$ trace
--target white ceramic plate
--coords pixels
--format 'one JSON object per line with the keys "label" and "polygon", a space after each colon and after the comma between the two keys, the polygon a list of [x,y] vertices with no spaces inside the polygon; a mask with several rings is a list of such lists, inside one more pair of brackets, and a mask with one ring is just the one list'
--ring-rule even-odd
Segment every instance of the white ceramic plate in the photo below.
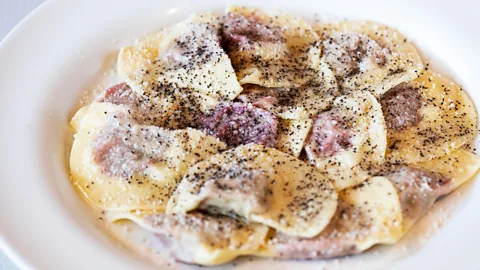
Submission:
{"label": "white ceramic plate", "polygon": [[[0,122],[2,126],[0,136],[0,207],[1,211],[0,242],[2,249],[22,268],[55,269],[141,269],[154,267],[146,260],[140,259],[106,236],[81,199],[74,191],[67,178],[64,143],[67,124],[82,92],[92,89],[104,76],[104,71],[113,67],[115,55],[119,48],[132,42],[135,38],[183,19],[196,10],[221,12],[231,0],[142,1],[122,0],[100,1],[95,0],[73,1],[53,0],[44,4],[17,26],[0,45]],[[477,1],[464,0],[433,0],[429,1],[405,0],[388,3],[384,1],[299,0],[287,1],[270,0],[266,1],[250,1],[250,5],[281,9],[312,18],[314,14],[334,14],[342,17],[372,19],[398,28],[413,40],[431,62],[434,69],[446,73],[464,86],[479,107],[480,100],[478,64],[480,43]],[[322,268],[331,269],[478,269],[478,245],[480,241],[480,216],[477,209],[480,204],[480,186],[473,181],[440,202],[430,214],[398,245],[388,248],[377,248],[365,255],[335,260],[302,262],[298,261],[242,260],[236,266],[241,269],[318,269]],[[193,267],[179,264],[170,268]],[[234,3],[249,4],[247,0]]]}

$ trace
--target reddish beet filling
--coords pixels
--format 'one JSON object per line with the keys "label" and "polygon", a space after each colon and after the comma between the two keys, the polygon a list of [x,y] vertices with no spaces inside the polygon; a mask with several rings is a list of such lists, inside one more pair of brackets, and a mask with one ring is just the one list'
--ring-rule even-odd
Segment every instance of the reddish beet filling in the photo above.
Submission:
{"label": "reddish beet filling", "polygon": [[278,123],[277,117],[268,111],[255,107],[250,104],[234,103],[224,103],[219,105],[210,113],[200,119],[200,127],[209,134],[216,137],[225,142],[232,147],[244,144],[252,143],[261,144],[270,147],[274,147],[276,142]]}
{"label": "reddish beet filling", "polygon": [[223,39],[227,46],[242,47],[247,47],[254,42],[276,42],[283,41],[282,35],[279,29],[272,28],[259,22],[258,19],[253,16],[247,17],[237,14],[228,14],[223,25]]}
{"label": "reddish beet filling", "polygon": [[421,120],[420,110],[422,106],[422,97],[420,88],[413,87],[406,83],[402,83],[387,91],[381,98],[380,101],[386,124],[388,129],[399,130],[417,125]]}
{"label": "reddish beet filling", "polygon": [[307,144],[314,155],[324,157],[330,157],[342,150],[348,149],[351,145],[351,133],[347,127],[338,119],[329,113],[323,113],[318,115],[312,128],[310,136],[307,140]]}
{"label": "reddish beet filling", "polygon": [[93,153],[95,163],[99,165],[103,173],[109,176],[113,176],[130,177],[135,173],[145,169],[151,164],[151,160],[142,156],[142,154],[123,142],[120,138],[113,133],[99,136],[95,142]]}

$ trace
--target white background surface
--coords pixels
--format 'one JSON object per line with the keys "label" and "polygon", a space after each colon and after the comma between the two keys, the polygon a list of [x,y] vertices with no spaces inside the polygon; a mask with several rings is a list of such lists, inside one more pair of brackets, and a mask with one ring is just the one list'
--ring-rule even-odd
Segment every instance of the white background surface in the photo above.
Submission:
{"label": "white background surface", "polygon": [[[6,36],[15,25],[19,22],[29,13],[45,0],[0,0],[0,42]],[[10,270],[17,269],[13,263],[4,254],[0,249],[0,270]]]}

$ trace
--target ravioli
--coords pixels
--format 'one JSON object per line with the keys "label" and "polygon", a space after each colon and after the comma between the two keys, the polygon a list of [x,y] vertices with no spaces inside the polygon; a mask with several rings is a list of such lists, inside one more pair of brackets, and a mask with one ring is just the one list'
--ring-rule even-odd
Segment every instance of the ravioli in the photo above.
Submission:
{"label": "ravioli", "polygon": [[473,177],[477,173],[480,168],[480,158],[477,156],[463,149],[459,149],[446,156],[432,160],[407,166],[397,165],[387,170],[384,176],[394,183],[400,196],[402,206],[404,233],[407,233],[410,228],[422,217],[423,217],[438,198],[450,193]]}
{"label": "ravioli", "polygon": [[71,178],[74,185],[91,205],[99,209],[108,211],[149,210],[163,211],[169,198],[188,167],[203,158],[226,148],[226,145],[215,138],[207,135],[200,131],[191,129],[173,131],[153,126],[139,125],[129,119],[129,112],[128,107],[106,103],[95,103],[81,109],[72,120],[72,126],[77,130],[70,157]]}
{"label": "ravioli", "polygon": [[436,159],[425,162],[419,163],[414,165],[414,167],[438,173],[449,179],[450,191],[457,188],[472,178],[477,172],[480,168],[480,157],[464,149],[459,149],[446,156]]}
{"label": "ravioli", "polygon": [[[181,94],[183,89],[179,88],[171,89],[165,87],[159,95],[162,98],[151,98],[133,91],[126,83],[121,83],[111,87],[104,91],[101,95],[97,97],[96,101],[110,103],[127,107],[129,115],[136,123],[143,125],[151,125],[158,126],[170,129],[182,129],[189,127],[198,122],[199,118],[203,115],[202,109],[203,99],[199,98],[201,95],[195,95],[191,93],[188,95]],[[208,101],[206,104],[210,104]]]}
{"label": "ravioli", "polygon": [[337,194],[330,181],[314,168],[292,156],[271,148],[253,144],[249,144],[209,157],[190,168],[168,203],[167,213],[176,213],[181,214],[197,209],[204,209],[212,212],[238,216],[252,222],[262,223],[278,230],[288,235],[308,237],[313,237],[322,231],[329,222],[335,211],[337,204]]}
{"label": "ravioli", "polygon": [[256,106],[261,107],[275,114],[284,119],[306,119],[311,118],[320,112],[330,108],[336,96],[342,95],[338,87],[335,76],[329,66],[322,62],[319,66],[319,74],[316,79],[301,87],[297,88],[283,88],[279,87],[273,88],[268,88],[252,84],[244,85],[244,89],[237,99],[243,102],[250,102]]}
{"label": "ravioli", "polygon": [[303,238],[293,237],[278,233],[268,241],[263,255],[284,258],[308,259],[317,258],[328,258],[360,253],[374,245],[382,243],[387,244],[395,243],[403,234],[402,219],[402,212],[399,197],[394,185],[388,179],[381,177],[375,177],[355,187],[346,189],[339,192],[339,204],[335,214],[330,223],[324,231],[314,238]]}
{"label": "ravioli", "polygon": [[329,258],[357,254],[362,252],[377,244],[393,244],[399,241],[420,218],[424,216],[438,198],[451,192],[474,176],[480,168],[480,157],[460,148],[447,156],[408,167],[395,165],[391,168],[386,169],[383,176],[376,176],[358,185],[339,192],[339,203],[336,213],[325,230],[313,239],[293,237],[280,233],[273,235],[267,242],[266,248],[262,250],[262,255],[282,258],[309,259]]}
{"label": "ravioli", "polygon": [[223,38],[225,42],[226,50],[231,59],[238,78],[241,84],[255,84],[267,87],[299,87],[318,76],[319,59],[321,52],[320,44],[316,43],[318,36],[307,22],[299,18],[283,12],[263,12],[258,9],[233,6],[227,9],[227,13],[223,27]]}
{"label": "ravioli", "polygon": [[165,214],[133,213],[125,213],[123,216],[117,215],[115,220],[118,224],[124,220],[129,220],[134,221],[137,225],[154,234],[157,239],[159,239],[162,250],[156,250],[157,252],[168,253],[177,260],[188,263],[204,265],[216,265],[228,262],[239,256],[256,254],[259,249],[263,247],[269,228],[263,225],[255,223],[246,223],[229,217],[221,216],[212,216],[200,213],[178,214],[171,215]]}
{"label": "ravioli", "polygon": [[[383,101],[384,110],[387,122],[394,122],[388,130],[388,149],[386,159],[392,163],[403,163],[412,164],[429,160],[447,155],[466,144],[472,142],[478,131],[478,121],[477,114],[474,104],[465,91],[452,81],[432,72],[426,71],[418,79],[396,87],[401,87],[400,91],[393,93],[392,102]],[[417,91],[419,105],[415,105],[414,101],[397,103],[402,94],[408,91]],[[393,109],[397,107],[402,111],[412,110],[412,106],[418,109],[405,116]],[[397,128],[396,117],[404,120],[404,126]],[[391,93],[390,92],[398,89],[392,89],[381,98],[388,99]]]}
{"label": "ravioli", "polygon": [[365,180],[371,175],[370,170],[375,167],[381,165],[384,161],[387,142],[387,134],[384,119],[380,105],[372,94],[367,91],[355,91],[336,98],[331,110],[321,113],[315,118],[311,132],[305,143],[305,151],[310,162],[315,165],[321,172],[326,174],[333,182],[338,191],[358,184]]}
{"label": "ravioli", "polygon": [[204,106],[203,110],[211,107],[220,101],[226,101],[233,100],[242,90],[228,57],[220,45],[219,29],[220,21],[211,13],[199,13],[194,15],[187,20],[176,25],[145,37],[136,41],[134,45],[123,48],[119,53],[117,70],[121,78],[137,92],[155,99],[162,98],[163,91],[178,88],[182,88],[182,94],[195,96],[200,100],[199,104]]}
{"label": "ravioli", "polygon": [[416,79],[424,68],[421,58],[413,45],[400,33],[392,28],[369,21],[343,21],[335,23],[313,26],[323,41],[323,54],[322,61],[331,66],[337,78],[339,85],[348,90],[368,90],[378,97],[397,84]]}

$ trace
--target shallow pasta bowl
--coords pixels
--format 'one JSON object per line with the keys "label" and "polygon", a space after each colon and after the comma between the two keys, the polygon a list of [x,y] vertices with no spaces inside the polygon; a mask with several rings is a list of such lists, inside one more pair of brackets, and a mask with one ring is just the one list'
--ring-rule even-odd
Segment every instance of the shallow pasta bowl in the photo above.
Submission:
{"label": "shallow pasta bowl", "polygon": [[[13,30],[0,45],[0,122],[3,126],[0,140],[1,158],[0,205],[2,212],[0,226],[0,247],[22,268],[55,269],[143,269],[155,268],[152,264],[128,251],[106,234],[68,180],[67,156],[68,122],[75,109],[81,105],[77,102],[84,91],[108,86],[109,71],[114,67],[116,54],[121,47],[130,43],[136,38],[181,20],[196,11],[211,11],[220,12],[232,1],[158,1],[154,0],[136,1],[123,0],[109,1],[69,1],[51,0],[42,5]],[[313,20],[333,17],[374,20],[397,28],[409,37],[419,48],[434,70],[449,74],[467,90],[478,107],[480,103],[480,93],[477,89],[480,39],[476,34],[480,25],[476,18],[477,2],[460,0],[453,3],[447,0],[423,1],[406,0],[387,3],[383,1],[269,1],[234,1],[237,3],[289,11]],[[381,269],[385,268],[400,269],[424,268],[431,269],[474,269],[477,262],[476,243],[480,242],[480,217],[477,213],[477,207],[480,203],[480,187],[474,180],[439,202],[430,213],[396,246],[375,249],[357,257],[323,261],[282,261],[242,259],[236,263],[239,269],[264,269],[274,267],[281,269]],[[180,264],[171,264],[172,269],[196,268]]]}

